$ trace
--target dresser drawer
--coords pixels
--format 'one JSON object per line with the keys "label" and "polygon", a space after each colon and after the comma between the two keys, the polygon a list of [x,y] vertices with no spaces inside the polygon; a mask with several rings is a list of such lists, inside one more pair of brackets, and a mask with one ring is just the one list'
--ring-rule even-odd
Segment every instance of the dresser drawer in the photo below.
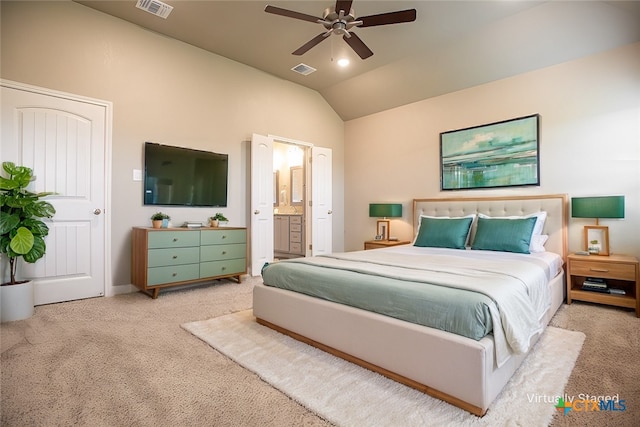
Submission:
{"label": "dresser drawer", "polygon": [[200,265],[200,277],[204,278],[216,276],[245,273],[246,271],[246,259],[242,258],[243,259],[235,259],[219,261],[202,262]]}
{"label": "dresser drawer", "polygon": [[290,224],[301,224],[302,222],[302,217],[298,215],[296,216],[292,216],[289,218],[290,222]]}
{"label": "dresser drawer", "polygon": [[200,252],[198,247],[186,247],[184,248],[156,249],[149,249],[148,254],[148,267],[156,267],[186,264],[196,264],[199,262]]}
{"label": "dresser drawer", "polygon": [[154,232],[148,233],[148,248],[169,248],[180,247],[199,246],[200,242],[200,231],[158,231]]}
{"label": "dresser drawer", "polygon": [[629,264],[607,262],[589,261],[571,261],[570,266],[571,274],[579,276],[607,278],[634,281],[636,280],[635,273],[635,265]]}
{"label": "dresser drawer", "polygon": [[290,248],[290,253],[299,254],[303,254],[302,248],[302,244],[300,243],[291,243]]}
{"label": "dresser drawer", "polygon": [[175,282],[179,282],[200,279],[200,268],[199,264],[187,264],[183,265],[170,266],[147,268],[147,286],[151,286],[156,285]]}
{"label": "dresser drawer", "polygon": [[212,245],[200,247],[200,262],[232,259],[237,258],[246,258],[246,244],[226,244],[224,245]]}
{"label": "dresser drawer", "polygon": [[302,230],[302,225],[300,224],[291,224],[290,227],[290,231],[295,232],[301,232]]}
{"label": "dresser drawer", "polygon": [[291,232],[290,235],[290,239],[291,243],[300,243],[301,241],[302,234],[299,232]]}
{"label": "dresser drawer", "polygon": [[204,245],[232,244],[241,243],[246,243],[246,230],[242,229],[219,229],[217,230],[202,230],[199,244]]}

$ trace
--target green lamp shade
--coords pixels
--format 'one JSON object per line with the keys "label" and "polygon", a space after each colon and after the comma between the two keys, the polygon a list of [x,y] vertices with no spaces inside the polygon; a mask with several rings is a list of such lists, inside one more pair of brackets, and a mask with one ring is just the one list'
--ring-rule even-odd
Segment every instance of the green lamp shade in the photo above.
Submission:
{"label": "green lamp shade", "polygon": [[402,204],[369,204],[369,216],[382,218],[387,217],[402,217]]}
{"label": "green lamp shade", "polygon": [[624,218],[624,212],[625,208],[624,203],[624,196],[604,196],[600,197],[580,197],[571,199],[571,216],[575,218]]}

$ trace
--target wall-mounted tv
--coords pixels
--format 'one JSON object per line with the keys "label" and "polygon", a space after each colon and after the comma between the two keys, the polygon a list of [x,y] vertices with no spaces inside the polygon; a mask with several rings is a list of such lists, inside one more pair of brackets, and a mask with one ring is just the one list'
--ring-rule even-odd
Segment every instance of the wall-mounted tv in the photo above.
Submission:
{"label": "wall-mounted tv", "polygon": [[145,172],[144,177],[144,205],[191,206],[227,207],[228,155],[205,151],[165,145],[150,142],[146,142],[144,149]]}

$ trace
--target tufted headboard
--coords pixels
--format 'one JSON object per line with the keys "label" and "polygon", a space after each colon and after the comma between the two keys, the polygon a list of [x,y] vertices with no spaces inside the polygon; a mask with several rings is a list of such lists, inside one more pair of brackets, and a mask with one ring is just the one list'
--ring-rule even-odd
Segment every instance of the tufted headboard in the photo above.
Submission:
{"label": "tufted headboard", "polygon": [[[413,199],[413,228],[415,236],[418,229],[420,215],[458,217],[476,213],[482,213],[489,216],[504,216],[523,215],[543,211],[547,211],[547,217],[542,234],[548,234],[549,238],[545,245],[546,250],[557,253],[566,261],[567,251],[568,199],[566,194],[554,194],[552,195],[510,196],[498,197],[472,197],[417,199]],[[471,236],[475,236],[475,229],[472,229]]]}

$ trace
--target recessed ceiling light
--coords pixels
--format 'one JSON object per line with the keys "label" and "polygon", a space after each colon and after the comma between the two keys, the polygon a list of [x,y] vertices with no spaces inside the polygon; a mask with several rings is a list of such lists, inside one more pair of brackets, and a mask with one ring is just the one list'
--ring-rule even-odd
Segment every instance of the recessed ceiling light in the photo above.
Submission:
{"label": "recessed ceiling light", "polygon": [[340,59],[337,62],[339,66],[344,67],[348,66],[350,62],[348,59],[344,58]]}

